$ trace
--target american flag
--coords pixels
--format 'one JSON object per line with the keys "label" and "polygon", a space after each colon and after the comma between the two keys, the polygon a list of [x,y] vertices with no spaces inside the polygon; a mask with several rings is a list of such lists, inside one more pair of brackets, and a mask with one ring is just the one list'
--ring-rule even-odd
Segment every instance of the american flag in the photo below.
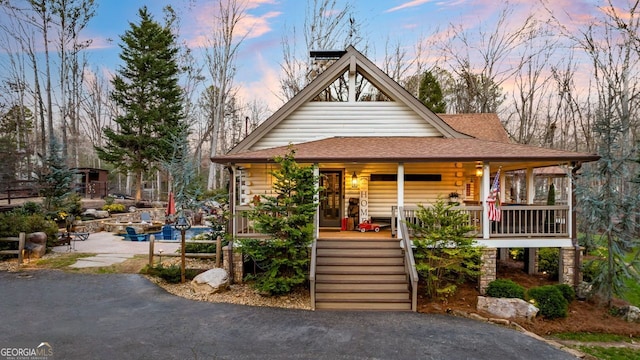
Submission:
{"label": "american flag", "polygon": [[488,209],[488,217],[490,221],[501,222],[501,214],[499,192],[500,194],[500,167],[496,174],[487,199]]}

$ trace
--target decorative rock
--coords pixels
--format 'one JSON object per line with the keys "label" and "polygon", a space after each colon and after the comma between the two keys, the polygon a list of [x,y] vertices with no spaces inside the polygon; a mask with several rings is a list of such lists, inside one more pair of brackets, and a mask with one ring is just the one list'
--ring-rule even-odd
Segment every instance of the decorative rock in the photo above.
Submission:
{"label": "decorative rock", "polygon": [[25,249],[27,249],[29,258],[40,258],[45,255],[46,251],[47,235],[43,232],[36,232],[34,233],[27,234],[25,244]]}
{"label": "decorative rock", "polygon": [[539,309],[533,305],[521,299],[513,298],[498,298],[478,296],[477,310],[489,313],[497,317],[509,319],[520,319],[524,318],[529,320],[535,317],[538,313]]}
{"label": "decorative rock", "polygon": [[96,219],[109,218],[109,212],[104,210],[97,210],[95,213],[95,217]]}
{"label": "decorative rock", "polygon": [[226,270],[219,268],[215,268],[197,275],[191,282],[192,286],[196,292],[201,292],[213,294],[227,289],[229,286],[229,276]]}
{"label": "decorative rock", "polygon": [[584,300],[588,298],[592,291],[592,286],[590,283],[582,281],[576,288],[576,299],[580,300]]}
{"label": "decorative rock", "polygon": [[623,314],[623,319],[627,321],[628,322],[640,322],[640,308],[630,305],[626,306],[621,309],[624,315]]}

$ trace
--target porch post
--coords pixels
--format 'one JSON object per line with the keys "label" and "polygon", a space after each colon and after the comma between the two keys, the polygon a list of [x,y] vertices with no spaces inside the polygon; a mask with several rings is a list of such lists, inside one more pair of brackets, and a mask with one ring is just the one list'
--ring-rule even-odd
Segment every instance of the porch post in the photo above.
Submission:
{"label": "porch post", "polygon": [[[398,163],[397,168],[397,209],[404,206],[404,163]],[[402,239],[403,235],[401,231],[401,227],[398,225],[397,232],[397,239]]]}
{"label": "porch post", "polygon": [[480,201],[482,205],[483,209],[482,215],[482,219],[483,227],[482,225],[483,235],[483,239],[489,239],[490,235],[490,228],[491,224],[489,220],[486,198],[490,191],[490,167],[489,163],[485,162],[483,164],[483,170],[481,184],[480,195]]}
{"label": "porch post", "polygon": [[526,171],[527,193],[527,204],[532,204],[534,203],[535,195],[535,188],[534,173],[533,168],[527,168]]}
{"label": "porch post", "polygon": [[313,171],[315,182],[314,186],[316,190],[316,194],[314,196],[314,202],[316,202],[316,212],[314,220],[314,226],[315,238],[317,239],[319,236],[319,219],[320,215],[319,210],[319,193],[318,195],[317,190],[319,187],[319,179],[320,181],[319,167],[317,163],[313,163]]}

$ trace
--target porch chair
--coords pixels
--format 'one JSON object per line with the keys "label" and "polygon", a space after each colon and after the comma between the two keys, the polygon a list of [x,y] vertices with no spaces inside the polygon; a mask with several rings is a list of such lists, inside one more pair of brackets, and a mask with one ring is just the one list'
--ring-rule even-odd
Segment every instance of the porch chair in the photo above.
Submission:
{"label": "porch chair", "polygon": [[134,241],[146,241],[147,239],[145,234],[137,234],[134,228],[130,226],[126,227],[126,234],[123,234],[125,240]]}

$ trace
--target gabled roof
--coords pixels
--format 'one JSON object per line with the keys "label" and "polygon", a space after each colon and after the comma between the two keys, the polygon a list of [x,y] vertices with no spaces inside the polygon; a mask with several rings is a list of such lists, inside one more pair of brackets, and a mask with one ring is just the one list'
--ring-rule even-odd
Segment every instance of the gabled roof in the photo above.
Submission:
{"label": "gabled roof", "polygon": [[[454,162],[487,161],[499,163],[521,163],[525,161],[542,163],[551,165],[573,161],[594,161],[599,159],[598,155],[565,151],[498,141],[491,141],[468,138],[463,139],[426,137],[335,137],[326,139],[293,145],[296,161],[304,163],[343,162]],[[288,150],[288,145],[274,148],[241,153],[223,155],[212,158],[212,161],[219,163],[264,163],[273,162],[273,157],[285,155]]]}
{"label": "gabled roof", "polygon": [[457,131],[471,136],[477,139],[510,143],[510,139],[499,118],[496,113],[473,113],[471,114],[438,114],[444,121]]}
{"label": "gabled roof", "polygon": [[410,93],[391,78],[362,54],[353,47],[349,45],[344,54],[302,90],[285,104],[229,152],[231,154],[247,151],[257,142],[288,116],[301,106],[310,101],[323,90],[329,86],[346,71],[359,72],[370,82],[393,100],[405,104],[420,117],[433,126],[446,138],[467,138],[468,136],[455,130],[449,124],[432,112]]}

